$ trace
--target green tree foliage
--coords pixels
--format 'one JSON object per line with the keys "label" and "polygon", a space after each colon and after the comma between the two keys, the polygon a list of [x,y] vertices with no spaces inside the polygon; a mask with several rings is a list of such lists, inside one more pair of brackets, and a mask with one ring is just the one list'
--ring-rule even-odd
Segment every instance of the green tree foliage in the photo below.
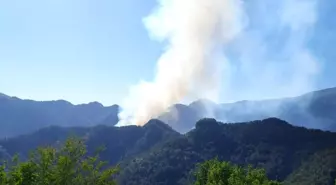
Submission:
{"label": "green tree foliage", "polygon": [[102,125],[93,127],[61,127],[55,126],[44,128],[36,132],[30,134],[17,137],[0,140],[0,160],[5,159],[9,159],[14,155],[18,153],[21,159],[27,159],[31,150],[39,147],[48,146],[55,146],[59,143],[64,143],[66,139],[72,136],[83,138],[88,151],[88,155],[94,155],[95,149],[99,146],[103,145],[107,148],[100,153],[101,160],[107,161],[112,165],[119,163],[124,159],[141,153],[150,149],[156,145],[166,141],[170,138],[181,135],[159,120],[153,120],[144,127],[133,126],[121,127],[123,128],[106,126]]}
{"label": "green tree foliage", "polygon": [[57,149],[50,147],[40,148],[32,152],[28,160],[24,162],[20,162],[18,156],[14,157],[13,160],[8,163],[3,164],[0,168],[0,185],[93,185],[91,184],[100,185],[115,185],[114,175],[118,172],[118,167],[110,168],[106,167],[106,162],[99,160],[98,152],[93,156],[86,156],[86,148],[82,140],[72,138],[67,140],[63,146],[59,149]]}
{"label": "green tree foliage", "polygon": [[233,165],[228,162],[222,162],[216,159],[213,159],[200,164],[197,169],[195,174],[196,178],[195,185],[247,185],[245,184],[254,185],[280,185],[279,182],[269,180],[266,175],[265,170],[261,169],[255,169],[250,166],[245,169],[235,165]]}
{"label": "green tree foliage", "polygon": [[[224,124],[212,119],[203,119],[196,123],[196,128],[184,135],[180,135],[163,123],[157,120],[152,120],[143,127],[132,126],[124,127],[114,127],[100,126],[89,128],[72,128],[50,127],[28,135],[0,140],[0,158],[10,159],[15,153],[19,153],[22,160],[29,161],[29,151],[40,146],[59,146],[58,142],[63,144],[69,135],[75,135],[84,139],[88,151],[86,155],[95,156],[95,150],[97,146],[104,145],[107,149],[100,153],[100,159],[106,161],[111,165],[120,164],[121,170],[117,178],[119,184],[136,185],[183,185],[195,183],[194,171],[196,164],[218,157],[220,161],[227,161],[242,166],[250,164],[254,167],[265,169],[268,179],[277,180],[287,185],[333,185],[336,177],[336,150],[336,133],[327,132],[296,127],[276,118],[272,118],[264,120],[233,124]],[[10,162],[7,166],[13,166]]]}
{"label": "green tree foliage", "polygon": [[[122,170],[118,178],[119,184],[138,185],[158,184],[165,185],[183,185],[194,182],[194,177],[192,172],[195,168],[195,164],[209,160],[217,157],[222,161],[227,161],[240,166],[245,166],[250,164],[254,167],[265,169],[268,178],[272,180],[284,181],[301,166],[304,161],[311,161],[310,157],[316,153],[329,149],[336,148],[336,133],[326,132],[318,130],[311,130],[299,127],[295,127],[281,120],[273,118],[245,123],[227,124],[220,123],[213,119],[202,119],[196,123],[196,128],[186,134],[165,143],[142,154],[137,156],[131,160],[121,162]],[[323,158],[329,160],[322,160],[331,165],[317,165],[322,167],[321,172],[329,172],[319,175],[315,175],[314,171],[308,169],[316,169],[311,166],[302,169],[307,172],[301,174],[310,179],[307,185],[316,184],[322,179],[316,179],[310,177],[317,177],[328,176],[327,181],[330,184],[336,177],[329,169],[333,169],[333,163],[329,163],[334,157],[334,153],[326,153]],[[289,184],[296,184],[303,179],[294,182]]]}
{"label": "green tree foliage", "polygon": [[292,172],[286,180],[284,184],[307,185],[312,185],[310,184],[318,185],[322,185],[326,184],[330,185],[334,185],[336,176],[336,148],[334,149],[330,149],[318,152],[314,154],[305,161],[296,169]]}

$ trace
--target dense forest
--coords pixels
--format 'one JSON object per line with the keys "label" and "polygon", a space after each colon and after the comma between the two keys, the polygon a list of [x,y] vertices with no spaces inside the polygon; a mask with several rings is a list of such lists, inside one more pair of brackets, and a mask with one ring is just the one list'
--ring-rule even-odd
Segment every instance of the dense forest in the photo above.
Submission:
{"label": "dense forest", "polygon": [[41,146],[48,147],[53,147],[57,150],[61,149],[67,138],[73,136],[79,137],[85,144],[88,156],[94,156],[97,148],[102,147],[106,148],[100,154],[100,160],[107,161],[110,166],[118,166],[120,170],[114,177],[117,183],[130,185],[134,184],[141,185],[163,184],[167,185],[192,184],[197,180],[196,172],[199,164],[216,158],[219,161],[226,161],[235,169],[245,169],[252,168],[265,170],[265,176],[270,182],[277,181],[286,184],[320,184],[333,185],[336,174],[336,133],[293,126],[286,122],[276,118],[240,123],[222,123],[212,119],[202,119],[197,122],[195,129],[185,134],[180,134],[164,123],[158,120],[152,120],[143,127],[134,126],[120,127],[107,126],[63,128],[59,127],[51,127],[42,129],[35,133],[12,138],[7,138],[0,141],[0,158],[9,160],[17,154],[22,161],[29,161],[29,151]]}
{"label": "dense forest", "polygon": [[[33,151],[28,160],[24,162],[19,162],[18,157],[14,157],[10,162],[10,165],[4,164],[0,165],[0,185],[86,185],[117,185],[115,178],[119,170],[118,166],[112,167],[106,167],[108,162],[99,160],[99,149],[94,156],[87,156],[87,151],[85,146],[83,140],[76,138],[70,138],[58,149],[50,147],[39,148]],[[264,169],[253,169],[251,165],[245,169],[227,162],[221,162],[216,159],[199,164],[194,175],[196,180],[192,184],[199,185],[236,185],[240,184],[271,185],[278,185],[281,183],[267,179]]]}

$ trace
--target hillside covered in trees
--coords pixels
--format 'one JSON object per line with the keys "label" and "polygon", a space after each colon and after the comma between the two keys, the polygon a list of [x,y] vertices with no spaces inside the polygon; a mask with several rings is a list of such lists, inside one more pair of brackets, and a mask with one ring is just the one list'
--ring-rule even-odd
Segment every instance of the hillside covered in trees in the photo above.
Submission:
{"label": "hillside covered in trees", "polygon": [[[166,143],[158,149],[150,151],[146,156],[136,158],[130,163],[126,164],[120,177],[122,183],[131,184],[145,184],[157,182],[161,182],[164,184],[185,184],[189,182],[194,168],[197,163],[217,157],[221,160],[225,161],[229,161],[235,164],[242,165],[250,164],[256,167],[264,168],[266,170],[268,177],[274,180],[285,181],[293,172],[301,174],[310,172],[296,171],[302,168],[309,170],[301,166],[303,161],[311,163],[310,157],[316,155],[320,155],[324,153],[323,151],[336,147],[336,134],[334,133],[295,127],[285,122],[275,118],[272,118],[264,120],[247,123],[227,124],[220,123],[213,119],[204,119],[197,122],[196,128],[182,137]],[[332,171],[336,169],[336,166],[332,164],[325,166],[315,166],[326,173],[320,173],[319,178],[325,179],[322,184],[326,184],[336,177]],[[336,160],[336,155],[329,154],[329,161]],[[314,184],[314,178],[306,177],[313,181],[306,180],[311,184]],[[145,176],[142,174],[151,174]],[[286,181],[289,183],[294,181]]]}
{"label": "hillside covered in trees", "polygon": [[7,159],[18,153],[23,160],[28,159],[29,151],[40,146],[52,146],[58,149],[69,136],[77,136],[84,140],[89,155],[93,154],[101,145],[107,149],[102,151],[100,157],[111,165],[119,164],[121,170],[116,179],[120,184],[135,185],[167,184],[165,185],[188,184],[195,182],[194,174],[198,163],[217,158],[221,161],[227,161],[235,165],[243,166],[251,165],[256,168],[264,168],[268,178],[288,184],[331,184],[336,177],[336,156],[334,151],[336,147],[336,133],[308,129],[301,127],[296,127],[276,118],[271,118],[263,120],[240,123],[225,123],[218,122],[214,119],[202,119],[196,123],[196,128],[184,135],[180,134],[159,120],[152,120],[143,127],[132,126],[120,127],[99,126],[88,128],[75,127],[71,128],[50,127],[31,134],[18,137],[4,139],[0,141],[1,151],[1,156]]}
{"label": "hillside covered in trees", "polygon": [[[117,185],[115,178],[119,170],[119,166],[108,167],[108,161],[101,161],[99,157],[101,149],[97,150],[94,156],[87,155],[87,149],[82,139],[74,138],[68,138],[60,148],[46,147],[41,147],[33,151],[28,160],[21,162],[17,156],[7,163],[0,165],[0,184],[3,185],[86,185]],[[227,162],[221,162],[215,159],[198,164],[195,175],[196,179],[192,184],[199,185],[209,185],[213,184],[220,185],[234,185],[243,184],[266,185],[280,185],[278,181],[273,181],[268,179],[263,169],[255,169],[251,166],[245,169],[239,166],[231,164]]]}

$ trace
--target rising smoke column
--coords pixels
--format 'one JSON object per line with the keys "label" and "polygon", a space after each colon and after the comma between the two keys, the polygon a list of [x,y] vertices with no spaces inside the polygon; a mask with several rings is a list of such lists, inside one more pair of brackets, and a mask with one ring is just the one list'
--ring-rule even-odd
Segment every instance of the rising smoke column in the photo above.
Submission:
{"label": "rising smoke column", "polygon": [[151,38],[161,42],[167,43],[166,50],[158,60],[155,78],[152,82],[142,82],[131,88],[130,93],[122,104],[123,110],[119,115],[120,121],[117,125],[126,125],[130,124],[143,125],[150,119],[158,116],[165,111],[172,105],[181,101],[189,95],[197,94],[199,98],[211,98],[208,94],[215,94],[219,91],[218,78],[216,74],[218,72],[214,57],[217,47],[222,47],[229,43],[240,33],[243,25],[243,10],[241,0],[160,0],[158,8],[150,15],[144,19],[144,23],[150,34]]}

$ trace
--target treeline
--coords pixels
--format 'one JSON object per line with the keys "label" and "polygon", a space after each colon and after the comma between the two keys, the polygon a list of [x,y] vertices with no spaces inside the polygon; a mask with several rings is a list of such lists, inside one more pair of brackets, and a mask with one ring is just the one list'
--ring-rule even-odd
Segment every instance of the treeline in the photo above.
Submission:
{"label": "treeline", "polygon": [[87,156],[86,148],[82,140],[71,138],[73,139],[68,139],[62,147],[58,149],[51,147],[40,148],[32,152],[28,160],[20,163],[18,155],[16,156],[10,161],[5,162],[0,168],[0,185],[94,185],[116,185],[114,178],[119,169],[116,167],[107,168],[108,162],[99,160],[99,150],[97,150],[97,154],[93,156]]}
{"label": "treeline", "polygon": [[[20,162],[17,155],[10,161],[3,163],[0,168],[0,185],[94,185],[117,185],[116,175],[119,171],[119,166],[107,167],[108,162],[99,160],[99,153],[101,149],[97,150],[96,155],[88,157],[85,145],[81,139],[71,138],[66,141],[64,145],[59,148],[48,147],[40,148],[32,152],[28,160]],[[264,169],[255,169],[250,166],[245,169],[227,162],[222,162],[216,159],[199,164],[195,172],[195,185],[241,185],[245,184],[262,185],[279,185],[279,182],[269,180],[266,176]]]}
{"label": "treeline", "polygon": [[[90,128],[47,128],[32,134],[4,140],[0,140],[0,164],[1,168],[0,185],[11,185],[50,184],[55,185],[62,184],[105,184],[138,185],[189,185],[197,183],[206,185],[229,184],[276,184],[280,182],[285,185],[334,185],[336,176],[336,133],[326,132],[295,127],[281,120],[274,118],[246,123],[224,124],[212,119],[202,119],[196,123],[196,128],[184,135],[180,135],[162,122],[153,120],[143,127],[110,127],[102,126]],[[30,156],[28,152],[40,146],[54,146],[35,150]],[[83,140],[72,139],[65,141],[70,136],[77,136]],[[106,146],[106,150],[94,150],[100,145]],[[20,156],[11,160],[17,152]],[[1,166],[2,159],[8,161]],[[217,157],[218,160],[211,160]]]}

